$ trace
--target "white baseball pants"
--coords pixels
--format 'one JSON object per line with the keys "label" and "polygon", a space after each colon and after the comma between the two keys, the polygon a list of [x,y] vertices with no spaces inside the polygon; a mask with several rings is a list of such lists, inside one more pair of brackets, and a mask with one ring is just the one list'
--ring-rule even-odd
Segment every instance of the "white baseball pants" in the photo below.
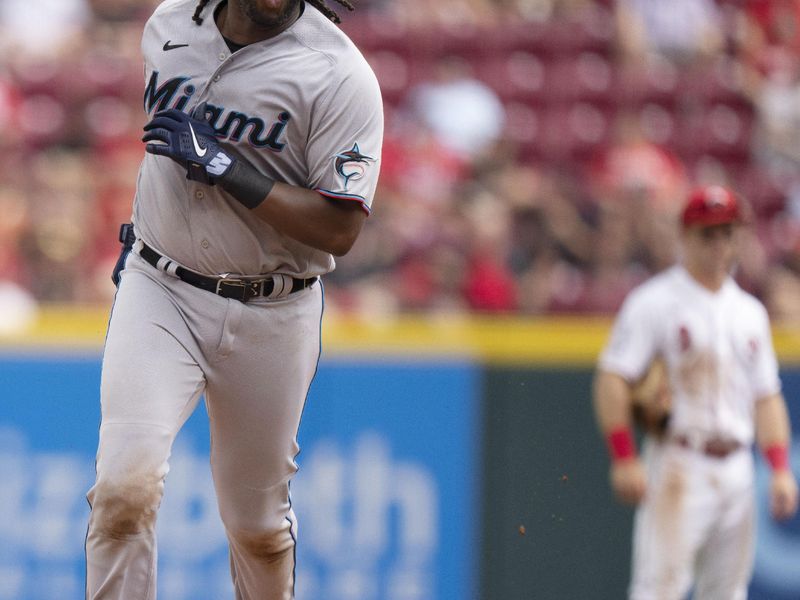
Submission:
{"label": "white baseball pants", "polygon": [[693,600],[745,600],[753,562],[755,505],[753,483],[753,461],[750,449],[741,449],[724,458],[714,458],[697,451],[669,443],[647,443],[643,457],[648,473],[648,486],[645,499],[637,510],[634,523],[632,578],[630,589],[630,600],[684,600],[693,586]]}

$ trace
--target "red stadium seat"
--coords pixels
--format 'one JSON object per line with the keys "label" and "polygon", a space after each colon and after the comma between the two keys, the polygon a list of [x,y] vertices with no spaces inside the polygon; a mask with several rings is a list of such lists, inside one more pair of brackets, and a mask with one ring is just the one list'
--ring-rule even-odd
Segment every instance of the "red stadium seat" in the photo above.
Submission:
{"label": "red stadium seat", "polygon": [[529,105],[517,102],[511,102],[505,105],[506,119],[505,134],[514,142],[521,145],[532,145],[538,143],[542,126],[541,113]]}
{"label": "red stadium seat", "polygon": [[688,162],[693,162],[703,155],[712,157],[730,166],[736,167],[749,163],[750,145],[754,119],[753,111],[719,103],[708,106],[696,104],[691,111],[683,115],[679,114],[675,143],[678,153]]}
{"label": "red stadium seat", "polygon": [[390,20],[380,13],[376,12],[367,12],[361,13],[357,12],[342,21],[341,27],[347,33],[362,52],[378,49],[394,50],[400,53],[404,53],[408,50],[418,33],[414,30],[410,30],[401,22]]}
{"label": "red stadium seat", "polygon": [[589,52],[585,52],[576,56],[557,61],[548,67],[546,91],[552,101],[560,103],[566,101],[581,100],[607,103],[611,102],[614,77],[614,71],[612,63],[599,54]]}
{"label": "red stadium seat", "polygon": [[772,175],[767,171],[756,165],[752,165],[740,170],[735,173],[736,189],[749,204],[756,216],[762,219],[770,219],[783,210],[786,202],[786,194]]}
{"label": "red stadium seat", "polygon": [[399,102],[408,90],[411,74],[411,70],[407,59],[393,51],[385,50],[378,50],[364,54],[373,69],[379,82],[384,100],[390,102]]}
{"label": "red stadium seat", "polygon": [[541,129],[538,140],[543,157],[550,162],[558,162],[566,160],[586,161],[600,148],[608,144],[612,128],[612,122],[609,114],[601,107],[589,103],[579,102],[573,104],[551,107],[543,114]]}
{"label": "red stadium seat", "polygon": [[663,106],[674,106],[676,102],[679,78],[679,72],[673,63],[666,59],[656,58],[643,65],[634,65],[616,69],[616,77],[614,91],[615,100],[620,104],[633,107],[649,103],[656,103]]}
{"label": "red stadium seat", "polygon": [[548,57],[559,53],[562,49],[558,39],[561,35],[554,24],[547,22],[529,22],[509,23],[500,28],[487,31],[481,42],[490,48],[496,48],[499,53],[509,53],[515,50],[530,52],[544,59]]}
{"label": "red stadium seat", "polygon": [[750,103],[741,91],[743,72],[740,64],[734,59],[723,55],[709,65],[689,69],[681,73],[680,79],[677,90],[679,94],[692,97],[707,103],[721,102],[743,106]]}
{"label": "red stadium seat", "polygon": [[488,85],[504,100],[520,99],[530,102],[534,102],[541,98],[545,84],[545,67],[542,61],[532,53],[521,51],[515,51],[499,56],[492,56],[476,63],[476,76]]}

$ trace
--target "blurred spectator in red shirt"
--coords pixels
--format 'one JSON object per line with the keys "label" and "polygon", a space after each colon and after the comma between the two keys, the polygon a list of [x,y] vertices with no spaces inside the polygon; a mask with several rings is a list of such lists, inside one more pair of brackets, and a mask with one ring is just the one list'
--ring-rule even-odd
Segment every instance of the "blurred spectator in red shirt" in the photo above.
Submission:
{"label": "blurred spectator in red shirt", "polygon": [[609,146],[600,150],[591,161],[588,174],[594,195],[602,202],[613,202],[626,197],[643,197],[654,210],[676,211],[684,194],[688,183],[686,170],[679,158],[670,151],[647,140],[641,129],[641,121],[636,113],[623,113],[617,118],[614,139]]}

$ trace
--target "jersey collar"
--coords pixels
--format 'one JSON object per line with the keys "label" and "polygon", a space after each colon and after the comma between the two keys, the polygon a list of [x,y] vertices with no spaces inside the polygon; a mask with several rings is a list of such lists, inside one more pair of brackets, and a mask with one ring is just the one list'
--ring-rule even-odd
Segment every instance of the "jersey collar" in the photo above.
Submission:
{"label": "jersey collar", "polygon": [[730,275],[726,277],[720,289],[715,292],[710,290],[698,282],[688,271],[682,263],[675,267],[675,271],[679,279],[695,293],[701,296],[712,300],[726,296],[736,285],[733,279]]}

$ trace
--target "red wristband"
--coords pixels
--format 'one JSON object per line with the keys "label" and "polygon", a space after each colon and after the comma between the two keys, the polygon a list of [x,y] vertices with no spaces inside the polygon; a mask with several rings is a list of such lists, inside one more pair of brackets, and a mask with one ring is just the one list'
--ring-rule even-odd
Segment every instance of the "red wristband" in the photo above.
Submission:
{"label": "red wristband", "polygon": [[625,426],[614,429],[607,435],[607,443],[612,461],[625,460],[636,456],[636,450],[632,432],[629,427]]}
{"label": "red wristband", "polygon": [[770,465],[773,471],[789,470],[789,464],[788,449],[785,445],[779,444],[774,444],[765,449],[763,453],[767,461]]}

